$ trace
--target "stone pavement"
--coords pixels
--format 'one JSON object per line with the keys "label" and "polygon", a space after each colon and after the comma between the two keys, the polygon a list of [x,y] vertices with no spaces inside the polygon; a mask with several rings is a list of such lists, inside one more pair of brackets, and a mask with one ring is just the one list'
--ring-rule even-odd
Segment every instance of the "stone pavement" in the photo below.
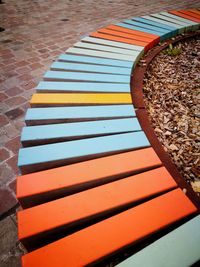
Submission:
{"label": "stone pavement", "polygon": [[44,73],[55,59],[69,47],[84,36],[98,28],[113,23],[126,18],[172,9],[182,8],[183,9],[199,7],[199,1],[170,0],[166,1],[152,0],[147,1],[145,0],[103,0],[99,1],[83,0],[8,0],[3,0],[4,4],[0,4],[0,27],[6,30],[0,32],[0,127],[0,243],[0,266],[20,266],[19,259],[24,250],[17,240],[17,228],[16,224],[15,211],[19,206],[15,197],[15,178],[18,173],[17,164],[17,155],[20,144],[19,142],[21,129],[24,125],[24,114],[28,106],[28,102],[32,94],[37,83],[41,80]]}

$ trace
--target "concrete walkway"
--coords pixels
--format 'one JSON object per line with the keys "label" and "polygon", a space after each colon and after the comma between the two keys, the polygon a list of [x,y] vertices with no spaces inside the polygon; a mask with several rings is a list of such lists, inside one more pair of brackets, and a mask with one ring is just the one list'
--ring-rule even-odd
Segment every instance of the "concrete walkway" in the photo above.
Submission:
{"label": "concrete walkway", "polygon": [[166,10],[182,8],[183,9],[199,7],[199,0],[192,1],[174,0],[165,1],[151,0],[147,1],[141,0],[123,1],[119,0],[95,1],[87,0],[83,1],[76,0],[72,1],[68,0],[20,0],[16,1],[12,0],[4,0],[4,4],[0,4],[0,27],[6,29],[0,33],[0,128],[0,219],[0,266],[20,266],[20,256],[24,251],[21,245],[17,240],[17,226],[15,212],[19,206],[15,197],[15,178],[18,173],[17,165],[17,155],[20,144],[19,143],[21,129],[23,126],[24,114],[28,106],[28,102],[34,91],[34,88],[41,79],[43,74],[49,67],[54,60],[69,47],[86,35],[96,29],[123,19]]}

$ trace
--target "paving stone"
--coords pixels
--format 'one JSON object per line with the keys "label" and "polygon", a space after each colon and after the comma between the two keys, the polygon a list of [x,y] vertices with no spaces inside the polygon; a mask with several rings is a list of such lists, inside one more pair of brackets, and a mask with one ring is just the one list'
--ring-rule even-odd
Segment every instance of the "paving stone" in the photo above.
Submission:
{"label": "paving stone", "polygon": [[11,151],[15,154],[17,154],[20,147],[20,136],[18,136],[14,138],[6,143],[5,146],[7,149]]}
{"label": "paving stone", "polygon": [[0,216],[4,214],[6,212],[14,207],[15,207],[18,202],[16,198],[12,192],[11,190],[10,190],[6,187],[0,187]]}
{"label": "paving stone", "polygon": [[22,248],[20,243],[18,242],[17,231],[17,227],[13,221],[10,216],[0,221],[0,266],[3,267],[20,267],[21,265],[21,261],[20,259],[24,252]]}
{"label": "paving stone", "polygon": [[17,96],[10,98],[5,101],[6,104],[10,107],[15,107],[20,105],[26,102],[26,99],[20,96]]}
{"label": "paving stone", "polygon": [[23,109],[19,108],[15,108],[15,109],[10,110],[4,114],[11,120],[13,120],[23,115],[24,115],[24,113]]}
{"label": "paving stone", "polygon": [[6,116],[5,115],[1,115],[0,113],[0,127],[4,126],[5,125],[9,122]]}
{"label": "paving stone", "polygon": [[23,90],[16,86],[12,88],[11,88],[7,90],[6,89],[6,94],[9,96],[15,96],[21,93],[22,91],[23,93]]}
{"label": "paving stone", "polygon": [[0,161],[3,161],[9,158],[10,156],[10,154],[8,150],[4,148],[0,148]]}
{"label": "paving stone", "polygon": [[13,180],[15,177],[15,175],[13,171],[7,163],[4,162],[0,164],[0,187],[4,186],[5,185],[9,182]]}

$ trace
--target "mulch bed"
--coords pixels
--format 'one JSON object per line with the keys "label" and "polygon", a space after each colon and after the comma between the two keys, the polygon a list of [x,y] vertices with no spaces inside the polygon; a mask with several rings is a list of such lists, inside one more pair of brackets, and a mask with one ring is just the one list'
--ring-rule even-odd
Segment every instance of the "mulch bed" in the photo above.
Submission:
{"label": "mulch bed", "polygon": [[[157,136],[164,148],[169,154],[180,172],[187,182],[191,184],[195,192],[200,196],[200,35],[184,42],[180,42],[174,47],[169,48],[161,52],[151,63],[145,75],[143,88],[145,97],[145,104],[149,113],[151,121]],[[171,55],[171,50],[176,55]]]}

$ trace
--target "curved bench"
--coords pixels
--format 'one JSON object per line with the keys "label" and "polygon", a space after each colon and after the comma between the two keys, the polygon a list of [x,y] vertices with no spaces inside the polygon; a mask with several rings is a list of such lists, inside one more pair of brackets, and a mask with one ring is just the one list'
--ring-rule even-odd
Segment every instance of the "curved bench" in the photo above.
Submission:
{"label": "curved bench", "polygon": [[[50,70],[44,76],[44,81],[40,82],[30,102],[32,108],[28,110],[25,119],[27,126],[22,129],[21,141],[23,146],[20,150],[18,164],[22,174],[17,179],[17,196],[24,209],[18,212],[19,239],[30,252],[21,258],[23,267],[72,266],[82,266],[98,264],[131,246],[135,251],[144,247],[149,243],[154,242],[118,266],[160,266],[166,264],[166,257],[170,257],[175,266],[189,266],[200,259],[199,245],[200,237],[196,232],[200,224],[199,203],[186,184],[174,175],[157,152],[151,138],[146,137],[144,124],[139,122],[137,104],[134,108],[134,94],[131,90],[130,82],[132,78],[132,72],[140,58],[150,49],[159,43],[177,35],[199,29],[200,10],[162,12],[130,19],[97,30],[70,48],[53,63]],[[191,242],[184,246],[179,246],[183,239],[190,238]],[[187,195],[181,190],[187,188]]]}

